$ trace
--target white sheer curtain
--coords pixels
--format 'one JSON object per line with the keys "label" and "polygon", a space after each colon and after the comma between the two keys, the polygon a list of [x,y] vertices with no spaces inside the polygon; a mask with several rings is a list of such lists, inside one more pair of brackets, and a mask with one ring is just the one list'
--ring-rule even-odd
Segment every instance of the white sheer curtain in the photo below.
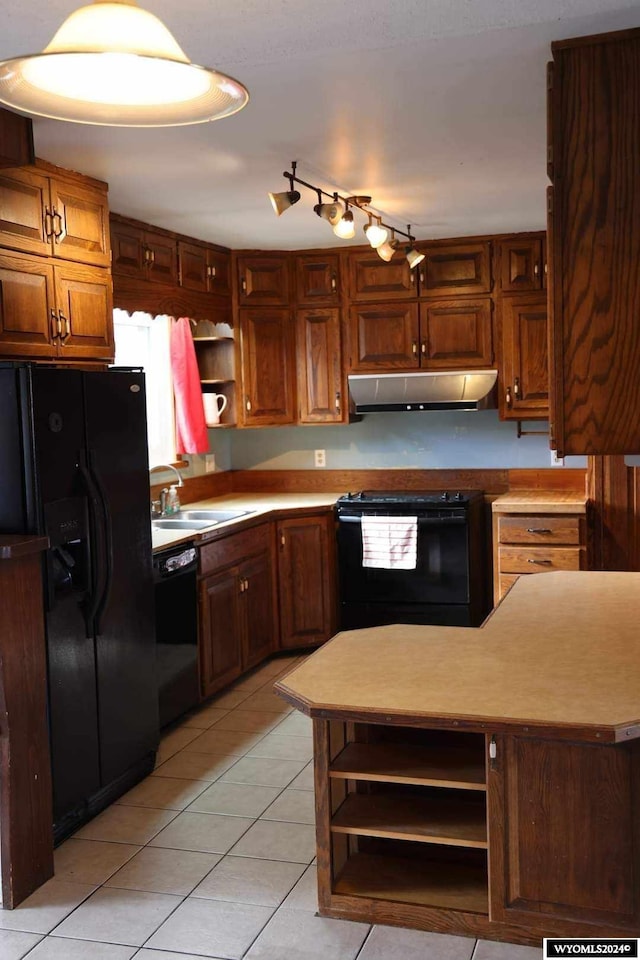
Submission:
{"label": "white sheer curtain", "polygon": [[165,316],[152,317],[148,313],[136,312],[131,315],[121,309],[114,309],[115,364],[119,366],[139,366],[144,369],[146,381],[147,427],[150,466],[157,464],[175,462],[176,456],[174,398],[171,373],[170,352],[170,330],[172,318]]}

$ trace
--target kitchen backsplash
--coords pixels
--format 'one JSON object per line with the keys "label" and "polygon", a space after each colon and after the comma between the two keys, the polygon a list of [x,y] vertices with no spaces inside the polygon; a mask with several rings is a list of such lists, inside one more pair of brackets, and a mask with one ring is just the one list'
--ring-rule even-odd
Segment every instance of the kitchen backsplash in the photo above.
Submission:
{"label": "kitchen backsplash", "polygon": [[[314,469],[314,450],[325,450],[327,469],[400,468],[446,469],[451,468],[546,468],[551,466],[547,434],[517,437],[516,423],[499,421],[497,410],[472,412],[396,413],[370,415],[349,426],[289,427],[209,431],[211,448],[216,460],[216,470],[239,469]],[[205,473],[204,458],[192,456],[189,474],[198,475]],[[586,457],[571,457],[564,462],[567,467],[586,467]],[[547,422],[523,423],[525,430],[547,430]]]}

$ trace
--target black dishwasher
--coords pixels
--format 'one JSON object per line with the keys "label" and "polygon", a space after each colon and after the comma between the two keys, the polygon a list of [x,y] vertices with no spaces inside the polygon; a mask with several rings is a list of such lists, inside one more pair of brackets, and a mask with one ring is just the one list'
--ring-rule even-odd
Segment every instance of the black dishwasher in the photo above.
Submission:
{"label": "black dishwasher", "polygon": [[164,727],[196,705],[199,701],[198,658],[197,637],[198,633],[197,612],[197,552],[192,543],[178,545],[155,555],[153,561],[155,598],[156,636],[156,648],[160,725]]}

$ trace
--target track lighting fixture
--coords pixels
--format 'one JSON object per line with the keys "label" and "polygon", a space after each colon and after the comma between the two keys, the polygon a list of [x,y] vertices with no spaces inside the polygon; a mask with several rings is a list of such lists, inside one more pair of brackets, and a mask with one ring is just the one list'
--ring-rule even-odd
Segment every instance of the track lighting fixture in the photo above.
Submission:
{"label": "track lighting fixture", "polygon": [[289,191],[268,194],[270,200],[277,216],[279,216],[286,210],[299,201],[301,196],[299,191],[295,190],[293,185],[296,165],[295,161],[292,165],[292,173],[288,175],[290,183],[290,187]]}
{"label": "track lighting fixture", "polygon": [[[425,258],[414,246],[414,238],[409,224],[406,232],[383,222],[380,216],[371,212],[368,208],[372,199],[369,195],[354,195],[343,197],[336,192],[328,193],[320,188],[299,178],[296,174],[297,163],[293,160],[290,171],[284,171],[283,176],[289,180],[290,191],[268,194],[275,211],[278,216],[300,199],[300,194],[294,187],[294,182],[316,192],[318,200],[313,209],[320,218],[327,220],[332,227],[335,235],[341,239],[352,239],[355,235],[354,209],[360,210],[369,218],[364,230],[368,241],[384,261],[389,262],[400,245],[396,233],[407,239],[408,243],[403,249],[411,270]],[[323,197],[327,198],[329,202],[323,202]]]}
{"label": "track lighting fixture", "polygon": [[387,230],[381,226],[380,218],[377,218],[378,222],[374,223],[372,220],[372,216],[369,212],[369,222],[363,229],[367,239],[373,249],[377,249],[387,240],[389,235]]}

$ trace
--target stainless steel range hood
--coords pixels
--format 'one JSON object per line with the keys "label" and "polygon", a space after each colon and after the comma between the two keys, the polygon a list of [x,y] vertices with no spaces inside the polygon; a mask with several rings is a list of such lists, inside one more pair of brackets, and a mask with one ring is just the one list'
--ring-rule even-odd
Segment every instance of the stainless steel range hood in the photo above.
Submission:
{"label": "stainless steel range hood", "polygon": [[355,407],[355,412],[359,414],[394,411],[473,410],[496,408],[496,392],[497,370],[492,370],[469,371],[352,375],[348,377],[349,388]]}

